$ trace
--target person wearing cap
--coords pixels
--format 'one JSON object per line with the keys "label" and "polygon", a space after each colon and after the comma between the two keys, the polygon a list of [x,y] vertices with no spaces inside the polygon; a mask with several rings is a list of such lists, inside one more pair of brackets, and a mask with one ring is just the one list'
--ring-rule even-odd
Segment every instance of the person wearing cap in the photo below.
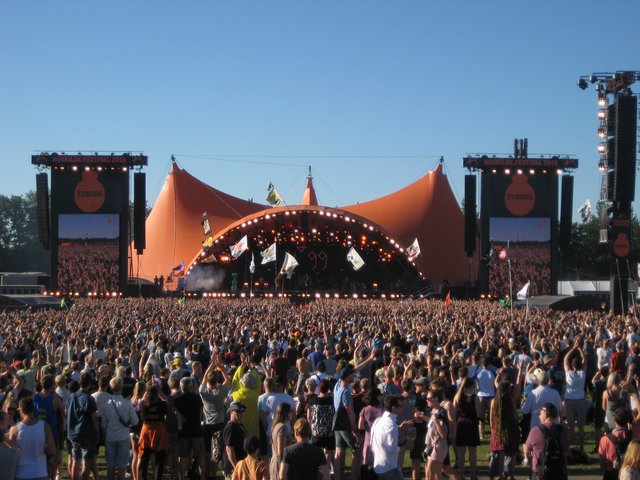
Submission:
{"label": "person wearing cap", "polygon": [[[355,380],[356,371],[351,365],[347,365],[340,373],[340,379],[336,384],[334,388],[334,406],[336,413],[336,419],[342,418],[341,422],[334,423],[343,425],[338,425],[334,431],[336,442],[336,449],[334,470],[335,480],[341,480],[345,461],[346,448],[350,448],[354,453],[354,464],[356,463],[357,453],[361,446],[362,436],[356,422],[351,386]],[[352,476],[355,469],[352,464]]]}
{"label": "person wearing cap", "polygon": [[537,412],[539,419],[539,423],[537,427],[531,429],[524,446],[525,464],[530,462],[532,471],[532,479],[537,477],[539,460],[545,445],[545,433],[544,428],[550,435],[555,435],[557,429],[562,429],[559,433],[560,444],[562,449],[564,461],[564,474],[557,477],[557,480],[567,480],[566,465],[566,460],[570,452],[570,433],[568,428],[564,428],[559,422],[559,412],[555,405],[546,402]]}
{"label": "person wearing cap", "polygon": [[230,419],[226,424],[223,430],[223,441],[225,448],[225,455],[223,455],[223,471],[226,479],[231,480],[232,474],[239,460],[241,460],[246,457],[246,453],[244,449],[244,441],[248,434],[247,430],[243,425],[243,418],[247,407],[241,402],[237,401],[232,401],[227,411],[229,413]]}
{"label": "person wearing cap", "polygon": [[177,355],[171,362],[171,370],[168,378],[176,378],[179,380],[186,377],[189,377],[190,375],[189,371],[183,367],[183,361],[181,357]]}
{"label": "person wearing cap", "polygon": [[523,415],[531,415],[529,428],[532,429],[540,424],[540,418],[536,413],[543,405],[548,404],[554,405],[557,411],[562,411],[562,400],[559,393],[549,385],[550,379],[548,373],[541,369],[537,369],[532,372],[538,386],[531,391],[527,397],[522,409]]}

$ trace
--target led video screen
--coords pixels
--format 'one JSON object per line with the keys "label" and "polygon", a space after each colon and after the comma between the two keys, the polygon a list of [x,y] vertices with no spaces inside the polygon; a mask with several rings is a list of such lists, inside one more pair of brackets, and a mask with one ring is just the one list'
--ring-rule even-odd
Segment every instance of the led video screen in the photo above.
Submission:
{"label": "led video screen", "polygon": [[100,293],[119,291],[120,263],[120,245],[119,241],[120,233],[119,228],[120,218],[119,214],[59,214],[58,219],[58,270],[57,283],[59,291],[84,294],[92,292]]}
{"label": "led video screen", "polygon": [[489,222],[489,234],[491,247],[494,253],[492,260],[489,264],[489,292],[502,297],[510,294],[509,271],[509,262],[511,267],[511,283],[514,296],[527,282],[531,282],[529,296],[548,295],[551,291],[551,225],[550,218],[530,217],[490,217]]}

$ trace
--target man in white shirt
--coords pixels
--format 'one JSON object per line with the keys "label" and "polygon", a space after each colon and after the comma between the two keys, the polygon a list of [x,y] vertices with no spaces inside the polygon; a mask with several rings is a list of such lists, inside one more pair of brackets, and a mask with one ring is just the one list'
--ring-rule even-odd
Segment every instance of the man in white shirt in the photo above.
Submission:
{"label": "man in white shirt", "polygon": [[588,409],[588,403],[585,398],[586,366],[586,359],[583,351],[580,347],[581,341],[581,337],[579,336],[575,339],[573,348],[565,355],[564,362],[564,368],[566,377],[565,394],[565,413],[571,434],[571,444],[575,444],[574,427],[577,422],[578,429],[578,445],[584,450],[584,427],[586,423],[586,417]]}
{"label": "man in white shirt", "polygon": [[268,436],[270,431],[277,407],[282,403],[287,403],[291,406],[291,410],[295,412],[296,408],[296,403],[294,398],[283,392],[283,385],[277,377],[266,378],[264,382],[266,393],[259,396],[258,401],[259,418]]}
{"label": "man in white shirt", "polygon": [[127,465],[129,461],[131,446],[128,427],[137,425],[139,421],[138,416],[130,401],[122,397],[123,379],[115,376],[109,383],[113,394],[107,399],[102,408],[101,422],[105,438],[105,458],[107,465],[107,480],[113,480],[117,471],[117,480],[124,480]]}
{"label": "man in white shirt", "polygon": [[404,408],[405,399],[399,395],[390,395],[383,398],[385,411],[373,424],[371,430],[371,447],[374,459],[373,464],[373,469],[379,480],[402,480],[403,476],[401,471],[401,467],[398,462],[398,455],[401,447],[398,442],[399,432],[399,428],[405,428],[413,422],[411,420],[405,421],[402,425],[398,426],[397,422],[398,416]]}
{"label": "man in white shirt", "polygon": [[599,370],[605,367],[611,368],[611,361],[612,351],[610,347],[610,339],[603,339],[601,342],[601,346],[596,349],[597,361],[597,367]]}
{"label": "man in white shirt", "polygon": [[539,386],[532,390],[527,397],[522,409],[522,414],[531,414],[530,429],[540,425],[540,419],[537,413],[545,404],[549,403],[555,406],[558,412],[562,412],[562,400],[558,391],[553,388],[549,385],[550,378],[549,374],[541,369],[536,369],[533,373],[535,379]]}

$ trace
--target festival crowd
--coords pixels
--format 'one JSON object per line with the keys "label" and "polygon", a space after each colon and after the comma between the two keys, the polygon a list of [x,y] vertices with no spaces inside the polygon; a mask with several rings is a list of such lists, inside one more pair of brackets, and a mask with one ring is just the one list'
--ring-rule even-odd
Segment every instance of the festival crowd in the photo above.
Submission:
{"label": "festival crowd", "polygon": [[[640,334],[635,313],[620,317],[598,312],[567,312],[502,308],[495,302],[465,301],[321,299],[297,306],[284,299],[223,300],[219,299],[113,299],[79,299],[71,308],[0,312],[0,479],[99,479],[98,457],[105,459],[107,479],[187,478],[344,480],[472,478],[511,479],[524,474],[533,479],[568,479],[568,465],[597,453],[603,479],[640,479],[640,410],[638,392],[640,369]],[[478,468],[478,447],[484,442],[489,450],[489,468]]]}

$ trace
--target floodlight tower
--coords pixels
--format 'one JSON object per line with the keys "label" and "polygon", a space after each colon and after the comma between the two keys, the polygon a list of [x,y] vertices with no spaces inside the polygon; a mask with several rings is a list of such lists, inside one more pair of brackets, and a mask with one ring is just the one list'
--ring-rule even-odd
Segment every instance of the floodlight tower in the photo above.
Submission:
{"label": "floodlight tower", "polygon": [[[631,207],[635,194],[636,151],[637,137],[637,97],[629,87],[640,79],[640,71],[618,71],[614,73],[596,73],[580,77],[577,84],[583,90],[587,88],[589,83],[594,84],[598,95],[598,117],[600,121],[598,134],[602,140],[597,147],[600,157],[598,166],[603,175],[600,204],[604,211],[602,219],[603,223],[600,237],[602,242],[608,242],[610,249],[610,311],[615,314],[626,314],[628,310],[628,281],[632,276],[629,258],[631,250]],[[610,95],[614,101],[609,101]]]}

